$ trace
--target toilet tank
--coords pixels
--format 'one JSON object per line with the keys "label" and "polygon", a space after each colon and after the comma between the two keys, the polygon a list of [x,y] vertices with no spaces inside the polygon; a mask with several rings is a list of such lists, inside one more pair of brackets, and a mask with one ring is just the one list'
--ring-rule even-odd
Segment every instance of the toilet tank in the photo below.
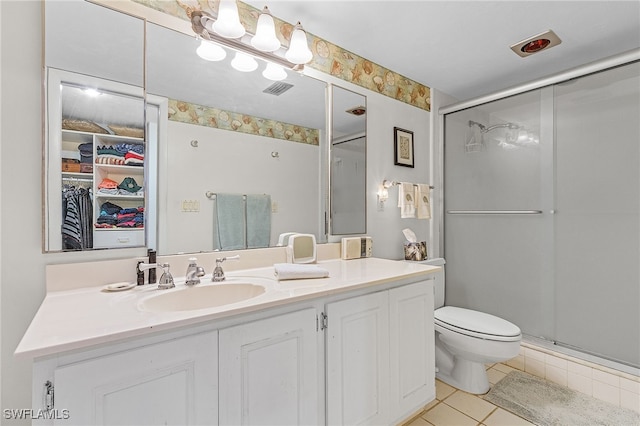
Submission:
{"label": "toilet tank", "polygon": [[442,268],[442,270],[433,274],[434,280],[434,287],[435,291],[434,298],[434,310],[444,306],[445,298],[445,277],[444,266],[446,262],[444,258],[434,258],[417,262],[424,264],[434,266],[438,266]]}

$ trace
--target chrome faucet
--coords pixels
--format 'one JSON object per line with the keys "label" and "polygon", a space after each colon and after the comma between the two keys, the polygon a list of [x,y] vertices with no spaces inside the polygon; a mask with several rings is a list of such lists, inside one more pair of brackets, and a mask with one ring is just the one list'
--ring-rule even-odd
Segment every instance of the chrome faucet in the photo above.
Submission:
{"label": "chrome faucet", "polygon": [[187,268],[185,283],[188,286],[192,286],[200,283],[200,277],[205,276],[205,271],[203,267],[198,266],[196,262],[198,260],[194,257],[189,259],[190,262]]}
{"label": "chrome faucet", "polygon": [[240,255],[234,255],[236,256],[225,257],[216,259],[216,266],[212,274],[212,278],[211,281],[216,282],[220,282],[225,280],[226,278],[224,272],[222,268],[222,263],[227,260],[234,260],[239,259]]}
{"label": "chrome faucet", "polygon": [[171,266],[167,263],[162,264],[138,262],[137,266],[136,268],[138,272],[143,271],[149,270],[155,268],[160,268],[164,271],[158,283],[158,289],[161,290],[170,289],[175,287],[174,280],[169,270]]}

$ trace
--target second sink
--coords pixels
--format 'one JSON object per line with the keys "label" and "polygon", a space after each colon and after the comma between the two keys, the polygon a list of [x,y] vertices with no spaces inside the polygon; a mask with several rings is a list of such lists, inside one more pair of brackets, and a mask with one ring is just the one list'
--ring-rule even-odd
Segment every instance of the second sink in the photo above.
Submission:
{"label": "second sink", "polygon": [[219,284],[205,285],[179,289],[174,291],[160,293],[141,301],[140,306],[142,310],[157,312],[184,311],[202,309],[221,306],[239,302],[259,296],[265,292],[265,287],[249,283],[232,283],[228,284]]}

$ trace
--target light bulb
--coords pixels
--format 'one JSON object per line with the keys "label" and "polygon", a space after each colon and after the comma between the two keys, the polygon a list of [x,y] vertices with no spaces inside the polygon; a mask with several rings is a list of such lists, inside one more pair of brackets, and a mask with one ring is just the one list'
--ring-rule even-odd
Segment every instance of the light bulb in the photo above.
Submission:
{"label": "light bulb", "polygon": [[290,46],[285,55],[286,59],[295,64],[306,64],[314,57],[308,46],[307,41],[306,34],[299,21],[298,23],[294,28],[291,38]]}
{"label": "light bulb", "polygon": [[270,80],[277,81],[284,80],[287,76],[286,72],[282,66],[269,62],[268,62],[262,74],[264,77]]}
{"label": "light bulb", "polygon": [[246,54],[239,52],[237,52],[234,58],[231,62],[231,66],[235,69],[242,72],[251,72],[258,68],[258,64],[254,58]]}
{"label": "light bulb", "polygon": [[280,43],[276,36],[274,20],[267,6],[265,6],[257,21],[256,34],[252,37],[251,42],[252,46],[261,51],[272,52],[276,50],[280,47]]}
{"label": "light bulb", "polygon": [[196,51],[199,57],[205,60],[210,61],[220,61],[226,57],[226,51],[220,46],[216,44],[207,41],[203,39],[200,44]]}
{"label": "light bulb", "polygon": [[212,27],[215,32],[219,35],[226,38],[240,38],[245,34],[245,30],[240,21],[237,7],[236,0],[220,0],[217,18]]}

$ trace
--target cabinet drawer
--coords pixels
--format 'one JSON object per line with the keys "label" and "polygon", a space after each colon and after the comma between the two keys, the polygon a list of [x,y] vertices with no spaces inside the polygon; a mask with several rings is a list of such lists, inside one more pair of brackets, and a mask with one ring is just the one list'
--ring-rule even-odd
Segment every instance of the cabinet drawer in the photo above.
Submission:
{"label": "cabinet drawer", "polygon": [[96,229],[94,232],[94,248],[104,248],[129,247],[144,246],[145,243],[144,238],[144,229],[128,229],[124,230],[100,229]]}

